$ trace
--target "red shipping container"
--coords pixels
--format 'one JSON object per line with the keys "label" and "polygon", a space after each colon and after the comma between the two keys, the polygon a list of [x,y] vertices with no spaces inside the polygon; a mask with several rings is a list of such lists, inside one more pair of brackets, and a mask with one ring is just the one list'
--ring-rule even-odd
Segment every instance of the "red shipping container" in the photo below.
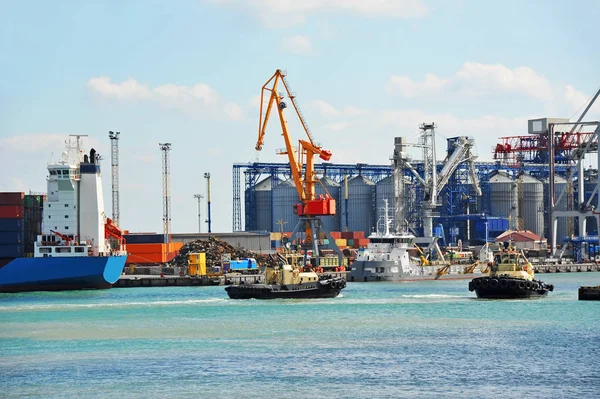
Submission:
{"label": "red shipping container", "polygon": [[345,232],[341,232],[341,238],[344,239],[352,239],[354,238],[353,233],[354,232],[346,231]]}
{"label": "red shipping container", "polygon": [[366,238],[355,239],[355,243],[357,243],[359,247],[365,247],[369,244],[370,240],[367,238]]}
{"label": "red shipping container", "polygon": [[19,205],[23,205],[24,198],[25,194],[22,192],[1,192],[0,195],[0,205],[13,205],[17,206]]}
{"label": "red shipping container", "polygon": [[329,233],[331,234],[329,235],[331,235],[333,239],[340,239],[342,238],[342,234],[341,232],[333,231]]}
{"label": "red shipping container", "polygon": [[23,205],[1,205],[0,208],[0,218],[15,218],[19,219],[23,217],[24,212],[24,208]]}

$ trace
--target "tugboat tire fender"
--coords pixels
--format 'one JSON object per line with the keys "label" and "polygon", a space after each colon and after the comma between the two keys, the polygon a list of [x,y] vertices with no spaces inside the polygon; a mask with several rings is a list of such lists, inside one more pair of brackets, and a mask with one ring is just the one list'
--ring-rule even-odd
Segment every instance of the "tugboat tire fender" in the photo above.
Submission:
{"label": "tugboat tire fender", "polygon": [[520,281],[519,283],[518,281],[518,285],[519,289],[525,289],[526,285],[524,281]]}
{"label": "tugboat tire fender", "polygon": [[487,288],[489,286],[489,282],[488,279],[485,279],[481,280],[481,287],[483,288]]}
{"label": "tugboat tire fender", "polygon": [[504,279],[500,279],[499,278],[498,283],[499,288],[507,288],[508,286],[508,280]]}
{"label": "tugboat tire fender", "polygon": [[492,280],[489,280],[489,286],[492,288],[497,288],[498,286],[498,280],[494,279],[490,279]]}
{"label": "tugboat tire fender", "polygon": [[527,281],[525,284],[525,288],[529,290],[531,290],[533,287],[533,285],[531,281]]}
{"label": "tugboat tire fender", "polygon": [[509,286],[512,290],[513,289],[517,288],[517,281],[513,280],[509,280],[511,281],[508,281]]}
{"label": "tugboat tire fender", "polygon": [[338,288],[338,285],[337,281],[333,280],[330,283],[331,288],[336,289]]}

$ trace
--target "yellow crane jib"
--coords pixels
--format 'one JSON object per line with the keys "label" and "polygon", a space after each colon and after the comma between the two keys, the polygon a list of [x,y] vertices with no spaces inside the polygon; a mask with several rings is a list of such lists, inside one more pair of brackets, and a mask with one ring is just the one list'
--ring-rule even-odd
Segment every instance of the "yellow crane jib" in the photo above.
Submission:
{"label": "yellow crane jib", "polygon": [[[285,75],[279,68],[270,79],[263,85],[261,93],[259,126],[257,142],[255,148],[258,151],[262,150],[267,125],[274,105],[275,105],[280,122],[286,150],[279,153],[287,155],[293,180],[301,203],[295,206],[294,211],[299,215],[312,216],[335,215],[336,202],[328,194],[317,197],[315,191],[315,184],[318,180],[314,168],[314,155],[325,161],[329,161],[332,155],[330,151],[323,149],[315,144],[307,126],[301,114],[285,79]],[[308,140],[299,140],[299,150],[294,149],[284,113],[287,106],[282,95],[277,90],[280,81],[284,87],[288,97],[291,101],[304,130]],[[263,114],[263,105],[265,101],[265,95],[269,97],[266,109]]]}

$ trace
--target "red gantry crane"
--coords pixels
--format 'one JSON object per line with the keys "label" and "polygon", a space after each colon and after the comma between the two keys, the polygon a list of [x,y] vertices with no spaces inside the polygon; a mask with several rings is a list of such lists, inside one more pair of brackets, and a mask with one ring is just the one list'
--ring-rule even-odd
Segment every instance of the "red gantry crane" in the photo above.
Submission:
{"label": "red gantry crane", "polygon": [[[255,149],[259,152],[263,146],[266,129],[273,106],[276,105],[286,149],[278,153],[288,156],[291,174],[301,203],[295,205],[295,212],[300,218],[299,224],[304,222],[305,238],[305,248],[313,248],[313,257],[318,259],[319,254],[316,233],[319,229],[327,235],[331,243],[336,242],[323,227],[319,217],[336,215],[336,201],[325,190],[326,194],[317,197],[315,191],[315,184],[320,182],[314,171],[314,157],[318,155],[321,160],[328,161],[331,157],[331,152],[323,149],[314,142],[306,123],[295,101],[295,97],[291,92],[284,73],[278,69],[274,74],[262,87],[259,124],[258,138]],[[284,112],[287,105],[284,101],[284,95],[277,91],[280,82],[284,87],[288,97],[291,101],[308,139],[304,140],[300,139],[298,151],[293,146]],[[265,94],[269,97],[263,119],[263,107]],[[333,244],[340,261],[343,255],[337,246]],[[318,266],[318,261],[313,265]]]}

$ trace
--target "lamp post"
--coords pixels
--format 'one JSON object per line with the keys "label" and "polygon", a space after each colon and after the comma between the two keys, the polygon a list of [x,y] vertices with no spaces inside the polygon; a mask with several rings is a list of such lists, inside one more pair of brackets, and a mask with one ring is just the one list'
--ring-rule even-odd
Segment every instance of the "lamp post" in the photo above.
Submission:
{"label": "lamp post", "polygon": [[204,178],[208,179],[207,180],[207,209],[208,217],[206,221],[208,225],[208,233],[211,233],[211,209],[210,188],[210,177],[211,177],[210,173],[204,173]]}
{"label": "lamp post", "polygon": [[199,229],[199,233],[201,233],[201,227],[202,223],[201,218],[201,201],[204,197],[203,195],[199,194],[194,194],[194,199],[195,197],[198,201],[198,217]]}

